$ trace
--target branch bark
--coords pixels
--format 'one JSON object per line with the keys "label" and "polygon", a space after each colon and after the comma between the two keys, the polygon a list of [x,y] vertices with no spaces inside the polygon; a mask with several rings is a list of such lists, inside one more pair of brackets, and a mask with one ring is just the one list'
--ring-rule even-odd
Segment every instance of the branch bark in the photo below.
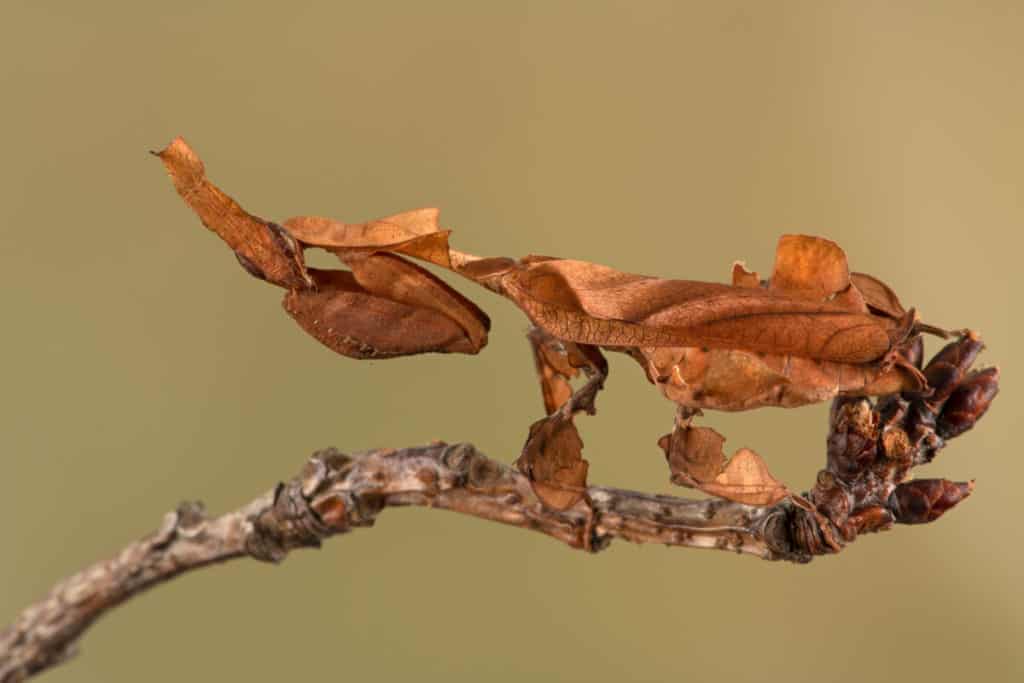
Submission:
{"label": "branch bark", "polygon": [[545,506],[537,497],[528,478],[518,470],[487,457],[468,444],[437,444],[401,449],[381,449],[350,455],[331,449],[315,453],[298,474],[235,511],[208,519],[201,503],[184,503],[166,516],[157,531],[56,585],[45,598],[24,610],[0,636],[0,683],[21,681],[72,657],[78,639],[102,614],[139,593],[186,572],[240,557],[280,563],[292,549],[316,547],[328,537],[371,525],[383,508],[413,505],[446,509],[546,534],[574,548],[596,553],[617,537],[637,543],[728,550],[770,560],[809,561],[813,556],[837,552],[860,534],[888,529],[896,525],[932,522],[971,493],[974,484],[935,479],[907,480],[912,467],[931,461],[946,442],[973,427],[998,393],[998,369],[968,370],[982,343],[970,334],[946,346],[925,369],[933,392],[915,396],[890,395],[873,404],[864,398],[837,398],[831,411],[826,463],[811,491],[763,508],[718,499],[694,500],[601,487],[588,487],[583,498],[564,511]]}
{"label": "branch bark", "polygon": [[545,508],[533,493],[528,479],[514,469],[484,456],[471,445],[438,443],[422,447],[374,450],[349,456],[332,449],[315,453],[299,474],[240,508],[216,518],[207,518],[200,503],[185,503],[166,515],[158,530],[129,545],[112,558],[97,563],[57,584],[46,598],[24,610],[0,636],[0,683],[19,681],[62,662],[74,654],[76,641],[97,618],[134,595],[186,572],[241,557],[280,563],[292,549],[318,547],[325,538],[371,525],[383,508],[414,505],[446,509],[544,533],[573,547],[593,551],[606,547],[613,538],[680,546],[728,549],[768,559],[807,559],[790,547],[786,531],[789,512],[785,506],[757,508],[710,500],[687,500],[601,487],[590,487],[587,500],[564,512]]}

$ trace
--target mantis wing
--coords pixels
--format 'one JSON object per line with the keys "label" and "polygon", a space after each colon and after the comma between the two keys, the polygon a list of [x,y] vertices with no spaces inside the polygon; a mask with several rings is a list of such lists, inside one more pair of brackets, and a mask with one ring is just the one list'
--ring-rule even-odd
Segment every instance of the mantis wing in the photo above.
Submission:
{"label": "mantis wing", "polygon": [[910,315],[898,320],[871,312],[846,269],[845,257],[834,243],[811,237],[786,235],[780,242],[775,272],[768,288],[665,279],[626,273],[583,261],[536,258],[526,259],[502,278],[503,290],[541,327],[558,338],[588,344],[616,347],[671,347],[688,346],[735,349],[849,363],[866,363],[878,360],[908,334]]}

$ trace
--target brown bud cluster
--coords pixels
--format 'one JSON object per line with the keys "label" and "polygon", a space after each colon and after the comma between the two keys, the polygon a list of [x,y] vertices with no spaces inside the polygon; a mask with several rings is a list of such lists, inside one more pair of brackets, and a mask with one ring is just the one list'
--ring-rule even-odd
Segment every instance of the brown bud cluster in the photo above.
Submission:
{"label": "brown bud cluster", "polygon": [[943,479],[923,479],[902,483],[896,487],[889,500],[889,507],[892,511],[896,522],[903,524],[918,524],[932,522],[972,493],[974,486],[973,482],[954,482]]}
{"label": "brown bud cluster", "polygon": [[947,439],[955,437],[971,429],[987,410],[998,392],[999,368],[988,368],[971,374],[949,395],[936,422],[937,433],[942,437]]}
{"label": "brown bud cluster", "polygon": [[933,392],[929,398],[929,403],[938,408],[960,384],[984,346],[978,334],[972,331],[964,336],[948,344],[932,358],[923,371]]}

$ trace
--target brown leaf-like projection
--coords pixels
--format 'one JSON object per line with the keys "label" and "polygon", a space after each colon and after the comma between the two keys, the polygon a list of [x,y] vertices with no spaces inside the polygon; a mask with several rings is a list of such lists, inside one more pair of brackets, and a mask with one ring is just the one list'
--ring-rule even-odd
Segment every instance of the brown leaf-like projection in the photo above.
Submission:
{"label": "brown leaf-like projection", "polygon": [[665,452],[672,472],[672,482],[692,487],[713,495],[749,505],[771,505],[790,495],[788,489],[772,475],[761,457],[752,450],[741,448],[726,462],[722,446],[725,440],[716,430],[702,427],[679,426],[672,433],[661,438],[659,444]]}
{"label": "brown leaf-like projection", "polygon": [[529,477],[533,490],[545,506],[559,511],[573,506],[585,496],[588,464],[582,457],[582,441],[571,417],[557,413],[531,424],[529,435],[521,455],[516,464],[520,470]]}
{"label": "brown leaf-like projection", "polygon": [[439,210],[434,208],[425,208],[398,214],[381,219],[357,224],[349,224],[327,218],[312,216],[292,217],[283,224],[297,240],[306,245],[321,247],[340,254],[349,251],[387,251],[401,253],[421,259],[449,269],[453,269],[448,244],[449,231],[441,230],[438,224]]}
{"label": "brown leaf-like projection", "polygon": [[621,272],[589,262],[569,260],[545,260],[525,263],[502,276],[503,290],[541,327],[556,337],[587,344],[616,347],[675,347],[690,346],[744,350],[850,363],[865,363],[881,359],[907,332],[889,319],[779,291],[682,280],[668,280]]}
{"label": "brown leaf-like projection", "polygon": [[772,476],[762,458],[756,452],[742,447],[730,459],[722,473],[716,477],[714,481],[704,484],[702,488],[707,493],[745,504],[762,506],[774,504],[789,495],[788,489],[780,482]]}
{"label": "brown leaf-like projection", "polygon": [[788,234],[781,237],[778,243],[773,271],[769,285],[770,289],[783,292],[817,301],[825,301],[849,287],[850,277],[845,252],[834,242],[813,236]]}
{"label": "brown leaf-like projection", "polygon": [[[490,320],[478,307],[434,275],[394,254],[404,254],[452,268],[446,231],[439,231],[437,209],[419,209],[357,226],[308,216],[290,220],[287,228],[247,213],[241,206],[206,179],[203,162],[181,138],[177,138],[165,149],[156,154],[164,163],[180,195],[205,224],[233,248],[240,262],[251,274],[292,290],[285,298],[285,308],[307,332],[338,353],[357,358],[385,358],[433,351],[475,353],[486,344]],[[302,246],[319,245],[336,252],[354,272],[307,271],[302,257]]]}
{"label": "brown leaf-like projection", "polygon": [[385,358],[431,352],[474,353],[479,350],[456,320],[436,310],[387,299],[369,292],[359,284],[351,272],[309,269],[317,287],[313,290],[293,290],[286,295],[283,304],[285,309],[305,331],[336,352],[354,358]]}
{"label": "brown leaf-like projection", "polygon": [[[582,442],[573,421],[577,412],[595,413],[595,398],[603,385],[608,365],[598,349],[556,346],[558,341],[548,337],[540,330],[534,330],[529,337],[536,356],[548,416],[531,425],[529,435],[516,465],[529,478],[533,490],[545,506],[556,509],[565,509],[574,505],[585,495],[588,464],[582,457]],[[586,383],[563,401],[561,394],[569,388],[568,379],[575,375],[578,368],[585,368],[590,377]],[[558,378],[550,386],[545,383],[552,377]],[[553,404],[557,401],[562,401],[556,408]]]}
{"label": "brown leaf-like projection", "polygon": [[853,312],[867,313],[868,309],[861,293],[852,283],[845,253],[839,246],[830,240],[808,235],[783,235],[778,243],[774,268],[769,288],[793,296],[820,302],[828,302],[836,307]]}
{"label": "brown leaf-like projection", "polygon": [[[541,256],[483,258],[452,249],[436,208],[425,208],[354,224],[313,216],[297,216],[280,226],[249,214],[206,179],[202,162],[180,138],[158,154],[187,204],[234,249],[241,263],[253,274],[289,289],[283,305],[304,330],[335,351],[356,358],[383,358],[429,352],[477,353],[487,342],[490,320],[476,305],[411,259],[419,259],[450,270],[514,301],[536,325],[530,336],[547,417],[533,424],[518,463],[544,505],[564,510],[585,497],[587,466],[573,416],[579,412],[594,413],[594,398],[608,371],[601,349],[624,352],[641,364],[651,382],[681,410],[676,430],[661,441],[676,482],[745,504],[768,505],[792,493],[770,474],[758,454],[742,448],[727,460],[717,431],[690,426],[690,418],[703,408],[734,411],[766,406],[793,407],[844,396],[922,394],[942,436],[968,430],[993,398],[998,375],[984,372],[965,378],[981,339],[961,339],[921,371],[921,332],[945,332],[920,322],[887,285],[873,276],[850,272],[844,251],[830,240],[804,235],[784,235],[779,241],[770,280],[764,281],[741,262],[734,262],[730,284],[665,279],[622,272],[594,263]],[[302,249],[317,247],[333,252],[350,271],[305,270]],[[863,512],[857,525],[884,525],[888,512],[875,500],[876,512]],[[583,370],[589,380],[575,393],[570,382]]]}
{"label": "brown leaf-like projection", "polygon": [[856,395],[877,395],[925,389],[921,373],[911,371],[907,365],[863,364],[836,363],[788,355],[757,353],[735,350],[688,347],[642,347],[631,351],[631,356],[638,360],[647,372],[649,381],[656,384],[666,398],[688,408],[739,411],[768,406],[791,408],[827,400],[839,394]]}
{"label": "brown leaf-like projection", "polygon": [[249,272],[270,282],[289,289],[307,288],[312,284],[306,273],[298,246],[286,230],[271,222],[247,213],[241,206],[207,179],[203,162],[182,138],[178,136],[165,149],[154,153],[164,164],[178,193],[199,217],[205,226],[215,232],[234,250],[240,261]]}
{"label": "brown leaf-like projection", "polygon": [[486,344],[490,321],[487,315],[468,299],[426,270],[398,256],[386,253],[350,254],[345,259],[359,285],[376,296],[415,307],[434,311],[456,322],[463,330],[474,352],[480,350]]}
{"label": "brown leaf-like projection", "polygon": [[712,428],[700,427],[679,427],[659,440],[659,446],[665,451],[674,484],[696,487],[711,481],[722,472],[725,461],[723,446],[725,439],[721,434]]}
{"label": "brown leaf-like projection", "polygon": [[901,318],[907,313],[897,296],[890,287],[878,279],[868,274],[854,272],[849,275],[852,282],[862,295],[869,308],[875,312],[896,319]]}
{"label": "brown leaf-like projection", "polygon": [[732,285],[738,287],[745,287],[756,288],[760,287],[760,279],[757,272],[747,270],[744,263],[740,261],[735,261],[732,267]]}

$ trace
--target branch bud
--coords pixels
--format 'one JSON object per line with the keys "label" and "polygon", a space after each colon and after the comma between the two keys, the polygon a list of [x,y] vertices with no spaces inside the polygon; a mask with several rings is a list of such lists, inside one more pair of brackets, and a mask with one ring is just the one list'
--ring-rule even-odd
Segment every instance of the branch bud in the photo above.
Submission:
{"label": "branch bud", "polygon": [[974,482],[954,482],[943,479],[923,479],[903,483],[896,487],[889,499],[888,505],[896,522],[903,524],[920,524],[934,521],[965,498],[970,495],[974,487]]}
{"label": "branch bud", "polygon": [[945,403],[936,423],[936,431],[941,437],[948,439],[956,437],[970,429],[984,414],[999,391],[999,368],[988,368],[971,374],[955,389]]}
{"label": "branch bud", "polygon": [[979,335],[969,330],[965,335],[948,344],[932,358],[923,371],[928,381],[928,385],[934,389],[934,393],[928,399],[929,403],[937,407],[953,392],[973,363],[984,346]]}

